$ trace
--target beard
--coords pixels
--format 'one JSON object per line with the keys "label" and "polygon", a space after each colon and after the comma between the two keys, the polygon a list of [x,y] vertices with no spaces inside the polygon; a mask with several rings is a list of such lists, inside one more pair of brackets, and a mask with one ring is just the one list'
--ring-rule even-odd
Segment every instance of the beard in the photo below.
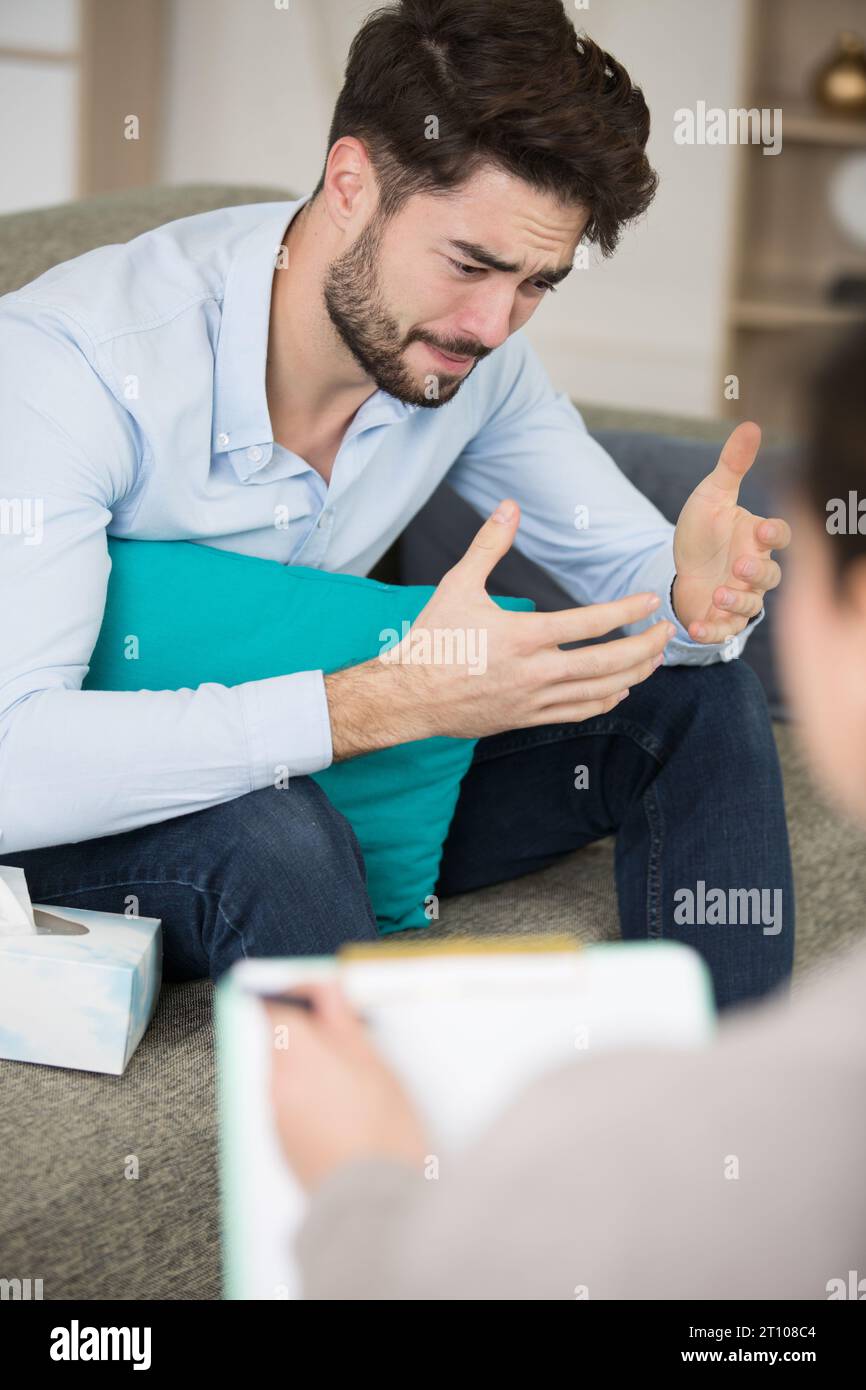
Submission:
{"label": "beard", "polygon": [[[343,343],[355,360],[378,388],[404,403],[434,409],[452,399],[480,359],[492,351],[467,342],[441,342],[419,328],[402,335],[398,323],[386,306],[379,273],[381,240],[384,223],[379,214],[375,214],[350,248],[330,264],[323,285],[324,300],[331,322]],[[421,341],[455,356],[476,357],[476,362],[466,373],[429,372],[419,384],[405,363],[404,352],[413,341]]]}

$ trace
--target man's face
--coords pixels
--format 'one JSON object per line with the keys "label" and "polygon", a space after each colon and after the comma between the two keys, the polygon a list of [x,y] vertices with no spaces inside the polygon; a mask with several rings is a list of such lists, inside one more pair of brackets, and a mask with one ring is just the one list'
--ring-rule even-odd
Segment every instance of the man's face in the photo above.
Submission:
{"label": "man's face", "polygon": [[387,223],[374,215],[346,251],[330,264],[323,291],[330,318],[345,345],[378,387],[404,402],[434,408],[452,399],[476,363],[527,322],[545,296],[569,270],[589,216],[581,206],[560,206],[553,198],[494,168],[479,171],[456,192],[437,196],[420,194],[411,197]]}

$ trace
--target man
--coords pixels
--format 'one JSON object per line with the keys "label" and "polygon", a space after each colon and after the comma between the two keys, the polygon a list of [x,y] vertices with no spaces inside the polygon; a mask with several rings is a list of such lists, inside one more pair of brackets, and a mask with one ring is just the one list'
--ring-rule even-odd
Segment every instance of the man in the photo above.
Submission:
{"label": "man", "polygon": [[[148,913],[163,918],[167,977],[219,974],[241,955],[326,951],[376,932],[355,836],[308,774],[370,750],[435,733],[481,737],[443,856],[439,891],[455,892],[529,871],[590,840],[615,831],[623,934],[689,939],[709,960],[720,1005],[776,987],[791,970],[793,900],[780,777],[765,704],[750,670],[734,660],[780,571],[770,551],[788,543],[786,523],[754,517],[737,506],[737,486],[759,446],[757,427],[741,425],[673,528],[620,475],[564,397],[556,395],[519,330],[568,273],[582,241],[612,252],[623,225],[647,209],[657,182],[644,153],[650,122],[642,96],[617,61],[575,33],[558,0],[405,2],[373,15],[355,39],[332,125],[325,172],[312,198],[196,216],[60,266],[0,303],[0,463],[4,495],[38,500],[44,520],[40,544],[4,539],[0,820],[5,861],[23,866],[37,901]],[[420,627],[485,629],[487,671],[376,660],[326,677],[318,670],[243,685],[172,692],[81,691],[102,618],[107,577],[106,536],[190,540],[291,563],[366,574],[444,476],[490,521],[418,620]],[[557,614],[500,614],[483,594],[485,576],[515,538],[584,607]],[[727,925],[676,922],[674,892],[698,882],[781,892],[785,920]],[[560,645],[623,627],[627,637],[565,652]],[[589,785],[575,788],[575,766],[586,766]]]}

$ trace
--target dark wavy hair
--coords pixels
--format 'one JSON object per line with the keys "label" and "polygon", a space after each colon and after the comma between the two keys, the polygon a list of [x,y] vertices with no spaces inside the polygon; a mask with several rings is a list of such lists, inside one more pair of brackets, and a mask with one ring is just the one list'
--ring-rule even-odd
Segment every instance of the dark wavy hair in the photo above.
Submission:
{"label": "dark wavy hair", "polygon": [[[646,211],[659,182],[644,153],[651,125],[646,102],[622,65],[586,36],[578,35],[559,0],[401,0],[372,12],[354,38],[329,132],[328,149],[342,136],[352,135],[365,143],[376,173],[383,217],[392,216],[412,194],[446,192],[459,186],[481,166],[491,163],[566,204],[581,204],[591,214],[584,239],[597,245],[606,257],[615,249],[623,225]],[[438,138],[426,138],[430,115],[438,119]],[[324,170],[313,195],[322,191]]]}
{"label": "dark wavy hair", "polygon": [[[797,481],[813,515],[826,527],[828,502],[836,498],[847,500],[850,492],[860,499],[866,498],[866,325],[861,324],[848,331],[813,376],[807,411],[808,438]],[[866,560],[866,535],[858,531],[829,537],[834,569],[840,590],[844,589],[846,578],[855,562]]]}

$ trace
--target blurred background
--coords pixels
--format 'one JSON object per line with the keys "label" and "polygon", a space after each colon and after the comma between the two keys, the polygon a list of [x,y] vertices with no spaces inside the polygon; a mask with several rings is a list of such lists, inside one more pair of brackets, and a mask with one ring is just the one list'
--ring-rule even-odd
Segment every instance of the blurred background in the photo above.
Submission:
{"label": "blurred background", "polygon": [[[644,91],[654,119],[649,154],[662,179],[657,199],[642,223],[628,231],[615,258],[602,264],[595,257],[537,314],[529,331],[557,387],[581,401],[707,418],[753,418],[783,433],[795,428],[802,374],[866,303],[866,9],[865,0],[607,0],[565,0],[572,20],[621,60]],[[350,39],[372,5],[363,0],[0,0],[0,214],[153,184],[223,183],[273,185],[299,195],[315,186],[326,151],[326,134]],[[711,108],[782,108],[783,150],[767,157],[759,144],[677,144],[675,112]]]}

